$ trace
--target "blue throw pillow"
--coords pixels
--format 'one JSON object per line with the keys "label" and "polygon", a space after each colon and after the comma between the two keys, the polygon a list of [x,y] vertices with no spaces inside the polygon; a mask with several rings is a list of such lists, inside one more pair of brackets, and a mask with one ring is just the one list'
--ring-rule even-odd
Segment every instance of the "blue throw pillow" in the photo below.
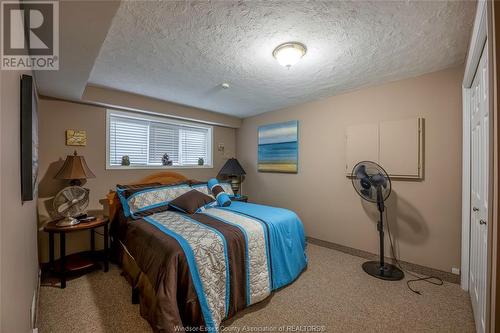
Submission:
{"label": "blue throw pillow", "polygon": [[223,207],[227,207],[231,204],[231,200],[228,194],[227,194],[219,183],[217,179],[213,178],[208,181],[207,185],[212,194],[216,199],[217,202],[219,206]]}

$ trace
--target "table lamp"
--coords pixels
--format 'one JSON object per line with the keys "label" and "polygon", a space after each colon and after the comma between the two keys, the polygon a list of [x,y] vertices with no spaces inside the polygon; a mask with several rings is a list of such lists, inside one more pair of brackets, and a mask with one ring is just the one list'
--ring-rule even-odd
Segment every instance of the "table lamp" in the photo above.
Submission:
{"label": "table lamp", "polygon": [[241,184],[243,177],[246,173],[236,158],[229,158],[219,172],[217,178],[229,179],[231,183],[231,187],[235,195],[237,195],[241,188]]}
{"label": "table lamp", "polygon": [[63,165],[59,171],[55,176],[56,179],[70,180],[70,186],[81,186],[82,182],[81,179],[95,178],[95,176],[89,168],[83,156],[79,156],[75,150],[73,155],[68,155]]}

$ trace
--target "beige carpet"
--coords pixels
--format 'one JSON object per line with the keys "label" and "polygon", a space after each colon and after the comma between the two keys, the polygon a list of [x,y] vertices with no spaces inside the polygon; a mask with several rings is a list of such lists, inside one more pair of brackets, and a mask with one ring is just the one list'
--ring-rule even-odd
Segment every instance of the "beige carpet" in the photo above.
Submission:
{"label": "beige carpet", "polygon": [[[231,320],[224,323],[224,332],[278,332],[283,325],[295,325],[299,326],[314,325],[326,332],[475,332],[469,296],[460,289],[458,285],[447,283],[443,286],[435,286],[422,282],[417,284],[423,295],[419,296],[409,291],[404,281],[388,282],[370,277],[361,270],[363,259],[314,245],[308,245],[309,268],[291,285],[279,291],[267,300],[244,311]],[[139,306],[130,304],[130,289],[117,267],[112,265],[110,272],[97,271],[69,281],[66,290],[50,287],[42,287],[40,297],[39,329],[41,333],[75,332],[151,332],[148,323],[139,316]],[[315,331],[303,326],[302,332]],[[280,331],[293,332],[292,328],[285,328]]]}

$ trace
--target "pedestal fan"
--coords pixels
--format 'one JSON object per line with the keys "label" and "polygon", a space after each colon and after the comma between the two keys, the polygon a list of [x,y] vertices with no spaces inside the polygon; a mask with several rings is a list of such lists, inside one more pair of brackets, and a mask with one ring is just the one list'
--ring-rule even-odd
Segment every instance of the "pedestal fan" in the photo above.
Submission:
{"label": "pedestal fan", "polygon": [[362,161],[355,165],[352,172],[352,183],[355,190],[363,199],[376,204],[379,211],[379,220],[377,226],[379,232],[380,250],[380,261],[370,261],[363,263],[362,267],[365,272],[373,276],[381,279],[394,281],[401,280],[404,276],[403,271],[391,264],[385,263],[384,256],[384,236],[383,213],[385,208],[384,201],[391,195],[391,182],[389,177],[383,168],[374,162],[366,161]]}

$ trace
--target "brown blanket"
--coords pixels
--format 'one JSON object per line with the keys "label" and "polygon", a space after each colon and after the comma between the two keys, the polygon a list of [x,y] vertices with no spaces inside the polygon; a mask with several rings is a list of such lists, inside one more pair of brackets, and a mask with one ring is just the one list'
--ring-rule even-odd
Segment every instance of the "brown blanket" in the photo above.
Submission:
{"label": "brown blanket", "polygon": [[[199,301],[194,286],[185,254],[176,239],[163,232],[148,222],[141,219],[126,221],[122,215],[114,224],[115,235],[119,237],[141,270],[147,277],[154,290],[156,301],[153,306],[148,309],[149,313],[143,314],[156,332],[179,332],[179,328],[201,331],[205,329],[205,324]],[[246,307],[246,274],[245,237],[239,228],[219,221],[206,215],[194,214],[191,218],[220,232],[226,240],[229,265],[230,291],[228,318],[232,317],[236,312]]]}

